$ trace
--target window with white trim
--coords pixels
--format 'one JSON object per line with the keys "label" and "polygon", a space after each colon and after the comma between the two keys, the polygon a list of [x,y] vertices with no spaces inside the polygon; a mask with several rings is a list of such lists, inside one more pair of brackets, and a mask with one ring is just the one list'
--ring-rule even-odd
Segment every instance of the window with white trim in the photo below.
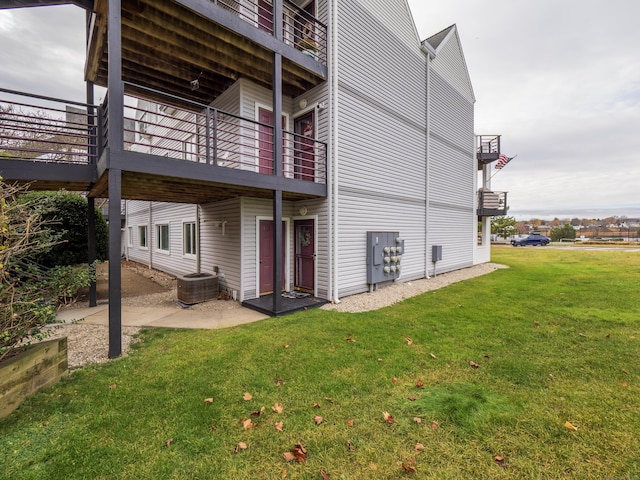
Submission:
{"label": "window with white trim", "polygon": [[169,247],[169,224],[157,224],[156,227],[156,246],[157,250],[169,252],[170,248]]}
{"label": "window with white trim", "polygon": [[183,251],[184,255],[196,255],[197,251],[197,243],[196,222],[184,222],[183,225]]}
{"label": "window with white trim", "polygon": [[133,247],[133,240],[134,242],[133,235],[133,227],[129,226],[128,225],[127,232],[127,244],[129,247]]}
{"label": "window with white trim", "polygon": [[138,227],[138,236],[139,242],[138,244],[140,248],[147,248],[148,244],[147,243],[147,227],[148,226],[144,225]]}

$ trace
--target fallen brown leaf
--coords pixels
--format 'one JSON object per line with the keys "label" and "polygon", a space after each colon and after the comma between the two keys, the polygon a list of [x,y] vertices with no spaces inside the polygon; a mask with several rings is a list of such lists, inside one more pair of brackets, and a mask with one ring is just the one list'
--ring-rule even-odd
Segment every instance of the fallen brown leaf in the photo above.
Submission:
{"label": "fallen brown leaf", "polygon": [[393,382],[391,383],[395,383],[394,384],[398,382],[398,381],[397,377],[393,377],[391,381]]}
{"label": "fallen brown leaf", "polygon": [[283,413],[283,405],[278,403],[276,403],[272,406],[272,410],[276,413],[281,414],[279,413]]}
{"label": "fallen brown leaf", "polygon": [[348,419],[347,422],[347,426],[349,427],[353,427],[354,425],[354,420],[352,419]]}
{"label": "fallen brown leaf", "polygon": [[408,399],[410,401],[414,401],[418,398],[416,396],[412,395],[413,396],[409,396]]}
{"label": "fallen brown leaf", "polygon": [[568,429],[569,429],[573,431],[577,431],[578,429],[577,427],[572,424],[568,421],[563,425]]}
{"label": "fallen brown leaf", "polygon": [[622,369],[622,372],[628,375],[629,374],[628,370],[624,369]]}
{"label": "fallen brown leaf", "polygon": [[423,388],[424,386],[424,382],[422,380],[418,380],[416,383],[416,387],[419,388]]}
{"label": "fallen brown leaf", "polygon": [[109,389],[113,389],[117,388],[117,384],[114,383],[114,384],[109,385]]}
{"label": "fallen brown leaf", "polygon": [[242,450],[246,450],[248,447],[248,445],[244,442],[240,442],[234,447],[233,452],[233,454],[237,454],[238,452]]}
{"label": "fallen brown leaf", "polygon": [[371,470],[376,470],[378,469],[377,464],[376,464],[372,462],[371,461],[370,466],[369,464]]}
{"label": "fallen brown leaf", "polygon": [[328,403],[333,403],[333,398],[329,397],[325,397],[325,401],[330,402]]}
{"label": "fallen brown leaf", "polygon": [[322,470],[321,469],[320,474],[323,480],[330,480],[330,476]]}
{"label": "fallen brown leaf", "polygon": [[420,424],[422,423],[422,419],[419,417],[414,417],[413,420],[415,423]]}
{"label": "fallen brown leaf", "polygon": [[260,410],[252,411],[250,415],[252,416],[250,417],[256,418],[260,417],[265,411],[265,407],[263,406]]}
{"label": "fallen brown leaf", "polygon": [[620,382],[620,385],[623,387],[627,387],[628,385],[628,383],[624,381]]}
{"label": "fallen brown leaf", "polygon": [[245,392],[243,396],[243,400],[248,401],[252,399],[253,397],[249,392]]}
{"label": "fallen brown leaf", "polygon": [[282,378],[278,377],[275,381],[276,386],[280,387],[281,386],[285,383]]}
{"label": "fallen brown leaf", "polygon": [[382,362],[384,360],[382,358],[378,358],[377,360],[378,362]]}
{"label": "fallen brown leaf", "polygon": [[408,473],[416,473],[415,462],[415,460],[411,459],[406,463],[402,462],[401,464],[403,469]]}
{"label": "fallen brown leaf", "polygon": [[507,467],[505,459],[503,456],[498,455],[494,457],[494,462],[500,466],[500,467],[505,468]]}
{"label": "fallen brown leaf", "polygon": [[213,398],[205,398],[204,401],[205,404],[212,404],[213,402]]}
{"label": "fallen brown leaf", "polygon": [[392,415],[385,411],[384,413],[383,411],[383,417],[386,423],[394,423],[394,418]]}
{"label": "fallen brown leaf", "polygon": [[355,451],[356,449],[351,443],[350,441],[347,441],[347,447],[348,451]]}
{"label": "fallen brown leaf", "polygon": [[473,361],[469,361],[469,365],[473,367],[474,368],[479,368],[480,366],[480,365]]}
{"label": "fallen brown leaf", "polygon": [[315,424],[318,425],[322,423],[323,421],[323,417],[319,416],[314,416],[313,421],[314,419]]}
{"label": "fallen brown leaf", "polygon": [[307,458],[307,451],[304,446],[300,443],[296,443],[293,449],[291,449],[289,453],[291,453],[294,457],[297,462],[300,463],[306,462]]}
{"label": "fallen brown leaf", "polygon": [[435,359],[437,358],[435,354],[431,353],[430,354],[431,358]]}
{"label": "fallen brown leaf", "polygon": [[281,478],[284,478],[282,479],[286,478],[287,474],[287,470],[286,469],[282,469],[284,470],[281,473]]}
{"label": "fallen brown leaf", "polygon": [[352,337],[351,336],[347,338],[346,341],[350,343],[356,343],[356,340]]}
{"label": "fallen brown leaf", "polygon": [[609,333],[604,337],[608,339],[611,337],[611,334]]}
{"label": "fallen brown leaf", "polygon": [[425,448],[425,446],[421,443],[417,443],[414,448],[417,451],[423,451]]}
{"label": "fallen brown leaf", "polygon": [[244,431],[245,430],[248,430],[255,427],[257,425],[253,423],[251,419],[247,419],[242,422]]}
{"label": "fallen brown leaf", "polygon": [[440,428],[440,426],[438,422],[437,421],[433,421],[431,425],[431,429],[434,430],[436,430]]}
{"label": "fallen brown leaf", "polygon": [[579,333],[579,336],[582,337],[586,337],[587,335],[583,333]]}
{"label": "fallen brown leaf", "polygon": [[171,438],[167,440],[166,439],[165,446],[166,448],[170,447],[170,445],[175,441],[173,440],[175,439]]}
{"label": "fallen brown leaf", "polygon": [[407,337],[406,336],[405,340],[408,345],[412,345],[413,344],[413,340],[411,338]]}
{"label": "fallen brown leaf", "polygon": [[288,349],[289,348],[289,344],[285,344],[282,346],[286,349]]}
{"label": "fallen brown leaf", "polygon": [[322,406],[318,403],[314,403],[312,406],[312,408],[315,408],[320,409],[321,407]]}
{"label": "fallen brown leaf", "polygon": [[282,454],[286,462],[290,462],[296,460],[296,457],[292,452],[288,451],[289,452],[285,452]]}
{"label": "fallen brown leaf", "polygon": [[282,421],[280,422],[276,422],[275,425],[275,429],[281,432],[285,431],[284,430],[283,423]]}

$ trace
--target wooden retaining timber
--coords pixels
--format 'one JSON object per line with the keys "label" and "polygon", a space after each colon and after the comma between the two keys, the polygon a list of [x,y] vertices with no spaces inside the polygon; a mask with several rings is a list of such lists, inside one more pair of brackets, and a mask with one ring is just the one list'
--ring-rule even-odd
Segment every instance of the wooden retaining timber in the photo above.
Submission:
{"label": "wooden retaining timber", "polygon": [[68,373],[67,346],[67,338],[61,338],[38,343],[30,347],[26,350],[0,363],[0,418],[6,417],[17,408],[23,401],[37,392],[56,383]]}

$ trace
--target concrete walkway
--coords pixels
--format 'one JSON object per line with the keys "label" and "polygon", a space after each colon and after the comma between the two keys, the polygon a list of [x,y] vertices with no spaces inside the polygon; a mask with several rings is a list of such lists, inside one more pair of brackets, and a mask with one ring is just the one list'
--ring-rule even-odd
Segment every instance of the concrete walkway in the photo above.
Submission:
{"label": "concrete walkway", "polygon": [[[122,326],[143,327],[181,328],[190,329],[214,329],[225,328],[257,321],[269,318],[267,315],[242,307],[219,311],[201,311],[186,309],[143,307],[122,306]],[[60,311],[57,316],[58,321],[69,323],[73,321],[96,325],[108,325],[108,305],[101,305],[91,308],[72,308]]]}

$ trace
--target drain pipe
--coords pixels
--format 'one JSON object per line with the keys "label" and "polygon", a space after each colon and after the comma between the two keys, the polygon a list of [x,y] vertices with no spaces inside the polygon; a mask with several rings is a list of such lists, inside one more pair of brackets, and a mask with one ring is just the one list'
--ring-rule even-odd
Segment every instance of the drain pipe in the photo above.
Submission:
{"label": "drain pipe", "polygon": [[331,157],[328,163],[331,167],[331,188],[330,197],[332,201],[330,208],[332,219],[331,245],[332,291],[332,301],[336,304],[340,303],[338,275],[339,271],[338,245],[339,241],[338,202],[339,156],[339,144],[338,137],[339,133],[338,122],[338,51],[338,0],[331,0],[329,12],[330,38],[330,47],[328,51],[330,62],[329,74],[330,78],[329,86],[330,108],[330,137],[329,135]]}
{"label": "drain pipe", "polygon": [[200,225],[200,205],[196,204],[195,212],[196,216],[195,226],[196,230],[195,234],[196,240],[196,273],[201,273],[201,256]]}

